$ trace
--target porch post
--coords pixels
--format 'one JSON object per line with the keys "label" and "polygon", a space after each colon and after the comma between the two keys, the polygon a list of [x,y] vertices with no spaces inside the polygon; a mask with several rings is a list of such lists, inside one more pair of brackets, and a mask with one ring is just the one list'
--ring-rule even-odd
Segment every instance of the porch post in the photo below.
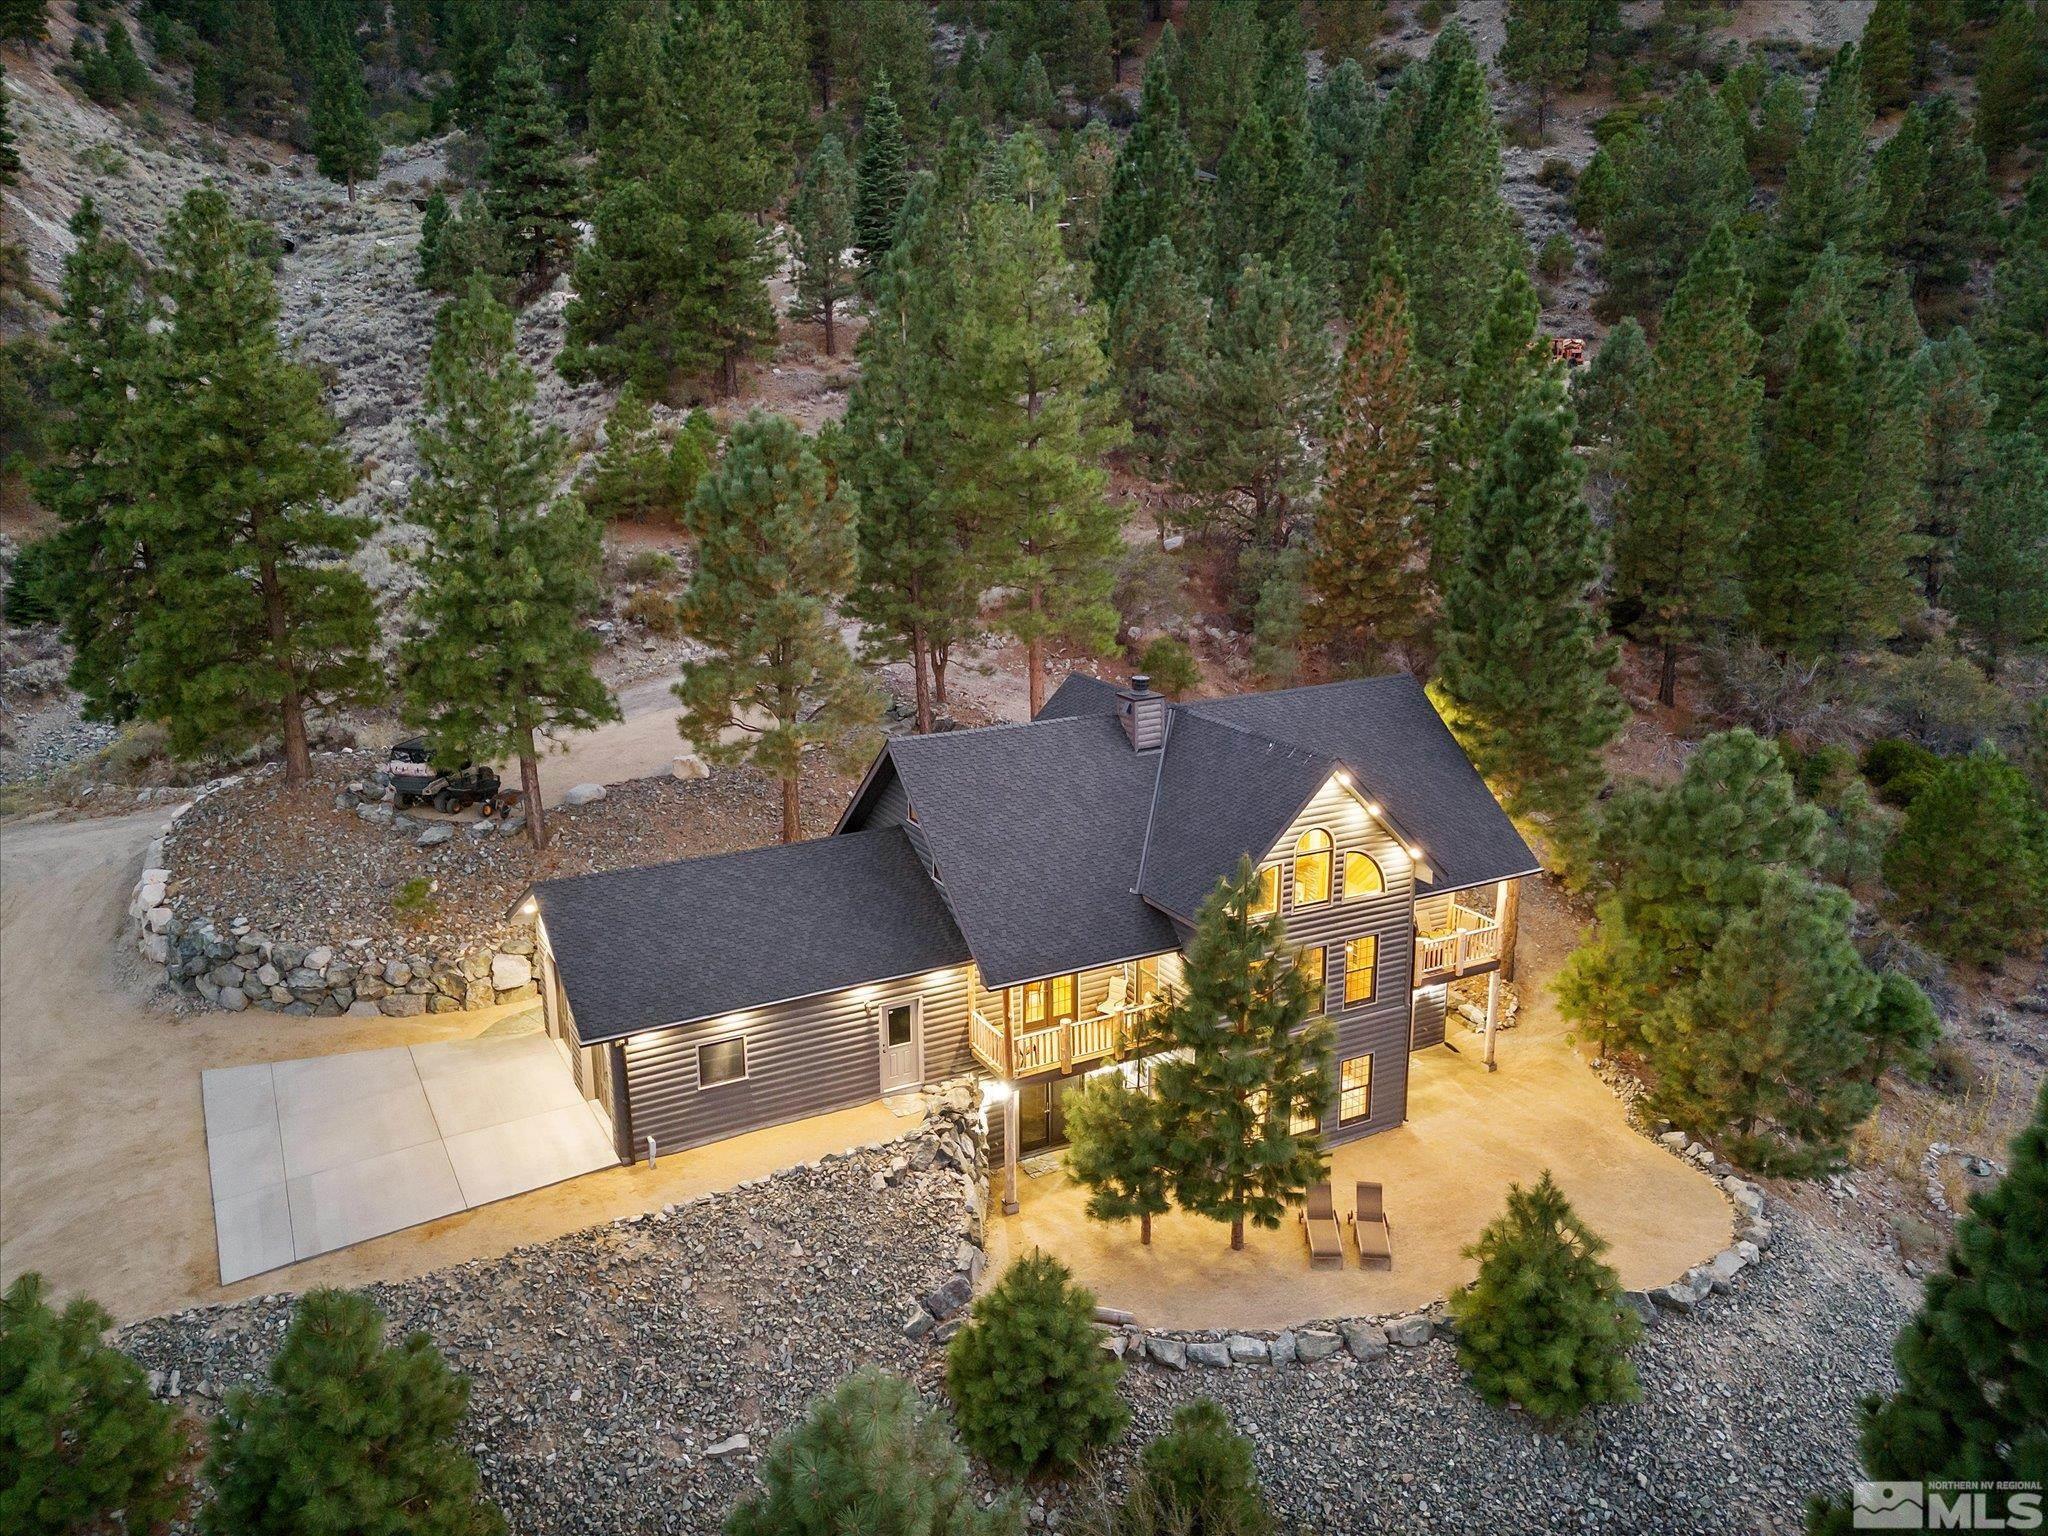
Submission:
{"label": "porch post", "polygon": [[1495,916],[1500,925],[1501,973],[1509,981],[1515,980],[1515,954],[1517,937],[1521,878],[1498,881],[1495,906]]}
{"label": "porch post", "polygon": [[1011,1081],[1004,1107],[1004,1183],[1002,1209],[1005,1215],[1016,1215],[1020,1209],[1017,1192],[1018,1141],[1020,1128],[1017,1086]]}
{"label": "porch post", "polygon": [[1497,1068],[1495,1046],[1500,1001],[1501,981],[1501,971],[1497,969],[1489,973],[1485,1019],[1484,1044],[1484,1062],[1487,1072],[1494,1072]]}

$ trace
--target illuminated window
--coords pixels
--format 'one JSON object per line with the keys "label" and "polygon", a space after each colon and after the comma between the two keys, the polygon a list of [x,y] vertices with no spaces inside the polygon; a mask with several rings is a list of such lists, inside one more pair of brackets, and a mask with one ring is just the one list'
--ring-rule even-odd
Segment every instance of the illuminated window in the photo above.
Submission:
{"label": "illuminated window", "polygon": [[701,1043],[697,1049],[698,1077],[699,1087],[708,1087],[743,1079],[747,1076],[745,1036]]}
{"label": "illuminated window", "polygon": [[1372,1001],[1376,991],[1376,965],[1377,939],[1372,936],[1364,936],[1347,941],[1345,953],[1344,995],[1347,1006]]}
{"label": "illuminated window", "polygon": [[1290,1134],[1297,1136],[1314,1134],[1320,1127],[1320,1119],[1313,1110],[1298,1107],[1290,1118]]}
{"label": "illuminated window", "polygon": [[1293,862],[1293,904],[1298,907],[1319,904],[1330,900],[1332,873],[1332,847],[1330,835],[1320,828],[1311,828],[1303,833],[1297,841]]}
{"label": "illuminated window", "polygon": [[1382,892],[1386,889],[1383,873],[1378,864],[1366,853],[1355,850],[1346,853],[1343,870],[1343,895],[1347,901],[1371,894]]}
{"label": "illuminated window", "polygon": [[1340,1070],[1339,1124],[1349,1124],[1369,1118],[1371,1113],[1371,1092],[1372,1058],[1370,1054],[1342,1061]]}
{"label": "illuminated window", "polygon": [[1277,866],[1266,866],[1258,869],[1249,915],[1255,918],[1271,917],[1278,910],[1278,899],[1279,871]]}
{"label": "illuminated window", "polygon": [[1072,974],[1052,978],[1049,984],[1051,995],[1051,1014],[1054,1019],[1060,1021],[1072,1021],[1076,1015],[1076,979]]}
{"label": "illuminated window", "polygon": [[1309,946],[1298,951],[1297,968],[1310,980],[1315,1007],[1320,1008],[1323,1002],[1327,973],[1327,948],[1323,946]]}
{"label": "illuminated window", "polygon": [[1070,1022],[1076,1018],[1076,980],[1072,973],[1026,984],[1013,990],[1011,995],[1018,999],[1013,1020],[1023,1028],[1030,1029],[1057,1022]]}

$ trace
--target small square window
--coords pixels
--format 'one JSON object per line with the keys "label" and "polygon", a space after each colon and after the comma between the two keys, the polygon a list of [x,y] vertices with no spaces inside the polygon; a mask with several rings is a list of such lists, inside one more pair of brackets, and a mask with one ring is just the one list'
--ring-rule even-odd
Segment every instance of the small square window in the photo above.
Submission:
{"label": "small square window", "polygon": [[1371,1113],[1371,1092],[1372,1058],[1370,1054],[1342,1061],[1340,1069],[1339,1124],[1349,1124],[1368,1119]]}
{"label": "small square window", "polygon": [[747,1076],[746,1041],[744,1035],[700,1044],[697,1049],[699,1087],[708,1087],[743,1079]]}
{"label": "small square window", "polygon": [[1376,994],[1376,973],[1377,939],[1373,936],[1363,936],[1346,942],[1344,995],[1346,1006],[1370,1002]]}

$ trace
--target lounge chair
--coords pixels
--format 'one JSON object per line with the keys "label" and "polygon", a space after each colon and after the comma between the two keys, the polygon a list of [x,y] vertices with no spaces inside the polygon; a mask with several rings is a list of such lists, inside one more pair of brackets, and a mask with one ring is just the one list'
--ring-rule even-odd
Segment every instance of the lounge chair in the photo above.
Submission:
{"label": "lounge chair", "polygon": [[1361,1181],[1356,1184],[1355,1208],[1351,1220],[1354,1239],[1362,1267],[1392,1267],[1390,1226],[1384,1211],[1382,1189],[1378,1183]]}
{"label": "lounge chair", "polygon": [[1330,1184],[1326,1181],[1312,1187],[1307,1194],[1305,1207],[1300,1217],[1310,1254],[1311,1265],[1318,1268],[1341,1267],[1343,1263],[1343,1246],[1342,1231],[1335,1212]]}

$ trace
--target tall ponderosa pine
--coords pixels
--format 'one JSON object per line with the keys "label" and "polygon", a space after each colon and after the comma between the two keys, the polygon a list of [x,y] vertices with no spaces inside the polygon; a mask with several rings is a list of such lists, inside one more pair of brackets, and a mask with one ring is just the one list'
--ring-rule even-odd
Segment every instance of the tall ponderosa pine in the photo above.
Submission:
{"label": "tall ponderosa pine", "polygon": [[1482,471],[1460,564],[1445,587],[1437,683],[1448,721],[1479,769],[1517,815],[1538,814],[1569,827],[1584,810],[1604,778],[1599,753],[1620,732],[1627,710],[1606,675],[1616,656],[1589,598],[1601,567],[1600,539],[1581,492],[1582,469],[1571,448],[1572,419],[1562,383],[1550,377],[1530,392]]}
{"label": "tall ponderosa pine", "polygon": [[77,1296],[59,1312],[48,1303],[42,1276],[32,1271],[19,1275],[0,1299],[0,1525],[10,1531],[52,1536],[108,1530],[147,1532],[163,1529],[186,1513],[191,1495],[181,1473],[191,1450],[173,1405],[155,1401],[140,1366],[104,1339],[113,1321],[92,1301]]}
{"label": "tall ponderosa pine", "polygon": [[679,606],[684,631],[711,653],[686,663],[674,693],[684,706],[679,728],[711,762],[731,765],[750,763],[780,783],[783,841],[802,837],[800,779],[804,759],[813,749],[834,748],[851,757],[879,715],[879,701],[842,639],[832,609],[852,584],[855,560],[851,497],[828,477],[811,444],[787,418],[754,413],[732,431],[722,462],[685,510],[684,527],[697,540],[698,564]]}
{"label": "tall ponderosa pine", "polygon": [[[1957,557],[1957,544],[1967,527],[1982,535],[1988,528],[1975,514],[1992,461],[1988,431],[1992,403],[1984,391],[1982,361],[1968,333],[1960,328],[1924,347],[1914,359],[1919,378],[1924,429],[1919,496],[1922,586],[1928,605],[1941,605],[1948,573]],[[2013,552],[2023,558],[2028,543],[2023,537]]]}
{"label": "tall ponderosa pine", "polygon": [[1329,277],[1333,232],[1329,171],[1314,148],[1300,104],[1273,115],[1256,102],[1245,115],[1219,163],[1213,191],[1211,235],[1214,287],[1225,288],[1247,259],[1256,256],[1290,272],[1319,292]]}
{"label": "tall ponderosa pine", "polygon": [[793,314],[822,320],[826,355],[836,352],[836,320],[839,306],[856,291],[846,256],[855,238],[853,174],[836,135],[826,134],[811,157],[790,211],[796,247]]}
{"label": "tall ponderosa pine", "polygon": [[1875,217],[1883,252],[1892,265],[1909,272],[1915,299],[1928,308],[1951,306],[1971,277],[1976,260],[1986,249],[1998,215],[1982,152],[1969,135],[1967,125],[1949,97],[1938,97],[1909,109],[1897,132],[1878,150],[1874,163]]}
{"label": "tall ponderosa pine", "polygon": [[2034,173],[2021,207],[2014,214],[2007,233],[2004,254],[1993,275],[1992,296],[1979,321],[1978,338],[1984,354],[1988,388],[1997,401],[1993,424],[2001,431],[2025,431],[2048,441],[2048,167]]}
{"label": "tall ponderosa pine", "polygon": [[1905,104],[1910,96],[1915,66],[1910,0],[1878,0],[1864,27],[1859,48],[1859,64],[1862,86],[1874,109],[1885,112]]}
{"label": "tall ponderosa pine", "polygon": [[[2048,1475],[2048,1369],[2037,1344],[2048,1332],[2048,1085],[2043,1085],[2030,1121],[2010,1144],[2007,1173],[1997,1184],[1975,1196],[1959,1221],[1944,1265],[1926,1281],[1924,1303],[1893,1344],[1900,1388],[1890,1396],[1869,1396],[1861,1406],[1861,1465],[1875,1479],[1978,1483],[2009,1490],[2039,1483]],[[1831,1536],[1852,1530],[1850,1512],[1838,1504],[1814,1509],[1808,1529]],[[2022,1515],[2010,1492],[1982,1494],[1991,1517],[2018,1526]]]}
{"label": "tall ponderosa pine", "polygon": [[1538,339],[1539,299],[1526,273],[1514,269],[1498,287],[1479,334],[1471,339],[1468,361],[1455,397],[1440,406],[1431,448],[1434,481],[1428,522],[1430,575],[1439,591],[1444,591],[1463,558],[1465,541],[1486,461],[1531,394],[1552,371],[1547,346]]}
{"label": "tall ponderosa pine", "polygon": [[1176,408],[1187,400],[1206,348],[1207,309],[1196,282],[1171,241],[1162,234],[1139,254],[1110,310],[1108,332],[1110,360],[1134,436],[1136,458],[1154,475],[1163,474],[1173,447]]}
{"label": "tall ponderosa pine", "polygon": [[1319,640],[1345,665],[1372,671],[1389,651],[1410,644],[1423,630],[1427,601],[1422,501],[1429,473],[1406,287],[1390,237],[1383,234],[1383,267],[1378,289],[1350,332],[1341,373],[1322,494],[1317,505],[1307,581],[1316,598],[1312,617]]}
{"label": "tall ponderosa pine", "polygon": [[1547,129],[1547,112],[1553,93],[1576,85],[1585,75],[1589,56],[1589,9],[1585,0],[1511,0],[1507,8],[1505,39],[1496,63],[1509,82],[1531,89],[1536,99],[1536,130],[1539,136]]}
{"label": "tall ponderosa pine", "polygon": [[1230,1224],[1232,1250],[1243,1249],[1246,1224],[1277,1229],[1294,1202],[1325,1175],[1327,1165],[1315,1126],[1297,1131],[1296,1124],[1319,1123],[1332,1097],[1332,1033],[1315,1015],[1314,992],[1304,971],[1274,960],[1286,947],[1285,929],[1277,918],[1262,921],[1251,914],[1259,876],[1248,858],[1201,905],[1186,952],[1183,989],[1159,1020],[1158,1035],[1170,1054],[1158,1056],[1154,1077],[1168,1139],[1166,1160],[1177,1205],[1193,1214]]}
{"label": "tall ponderosa pine", "polygon": [[1599,265],[1609,287],[1605,302],[1616,312],[1648,319],[1656,315],[1715,227],[1736,221],[1746,209],[1751,187],[1740,131],[1715,91],[1698,74],[1688,75],[1649,132],[1626,136],[1611,148],[1620,178],[1618,206],[1602,223],[1607,242]]}
{"label": "tall ponderosa pine", "polygon": [[1089,1192],[1085,1209],[1090,1219],[1108,1223],[1139,1219],[1141,1244],[1151,1244],[1153,1217],[1171,1209],[1171,1187],[1166,1165],[1167,1127],[1160,1102],[1151,1092],[1131,1085],[1119,1071],[1091,1077],[1065,1098],[1065,1123],[1068,1140],[1063,1162],[1069,1177]]}
{"label": "tall ponderosa pine", "polygon": [[1977,73],[1978,97],[1975,132],[1987,160],[1997,166],[2024,142],[2040,112],[2042,65],[2039,53],[2038,20],[2028,0],[2006,0],[1981,54]]}
{"label": "tall ponderosa pine", "polygon": [[381,148],[368,114],[368,99],[363,87],[360,61],[345,36],[329,40],[316,67],[310,114],[316,164],[323,177],[345,183],[349,200],[354,201],[357,178],[376,174]]}
{"label": "tall ponderosa pine", "polygon": [[1948,762],[1916,793],[1883,863],[1894,896],[1891,909],[1939,952],[1953,960],[1985,965],[2036,942],[2043,930],[2043,901],[2048,895],[2048,817],[2026,776],[1992,749],[1986,747],[1968,757]]}
{"label": "tall ponderosa pine", "polygon": [[1957,535],[1950,601],[1960,623],[1984,645],[1987,669],[1995,676],[2004,658],[2017,647],[2048,635],[2048,449],[2032,434],[2012,434],[1991,440],[1987,454],[1990,467],[1983,484],[1975,489]]}
{"label": "tall ponderosa pine", "polygon": [[440,753],[451,760],[488,761],[507,754],[518,759],[529,834],[537,850],[547,845],[539,772],[540,733],[586,730],[620,714],[591,665],[601,643],[583,624],[602,599],[600,531],[574,497],[554,494],[567,458],[561,432],[534,419],[535,380],[514,351],[514,317],[478,282],[468,292],[441,312],[425,385],[426,421],[414,435],[422,467],[405,516],[426,535],[410,559],[422,579],[400,655],[407,718],[425,728]]}
{"label": "tall ponderosa pine", "polygon": [[131,398],[149,381],[154,355],[151,329],[160,311],[146,289],[146,267],[129,247],[108,234],[93,199],[86,197],[68,224],[74,247],[66,258],[58,318],[50,336],[54,358],[49,377],[51,414],[46,460],[31,476],[37,498],[59,521],[62,621],[65,639],[74,648],[69,680],[85,697],[86,712],[95,719],[125,719],[136,711],[134,665],[137,626],[154,605],[155,575],[142,517],[149,492],[143,440]]}
{"label": "tall ponderosa pine", "polygon": [[570,264],[577,242],[576,222],[582,212],[581,180],[562,113],[548,85],[537,57],[523,43],[512,46],[499,70],[487,139],[488,149],[484,169],[487,207],[507,234],[522,271],[536,284],[550,279]]}
{"label": "tall ponderosa pine", "polygon": [[1113,306],[1125,293],[1136,267],[1154,241],[1166,239],[1185,269],[1192,271],[1205,254],[1193,151],[1182,128],[1172,83],[1156,57],[1146,72],[1137,121],[1119,149],[1093,255],[1095,296],[1102,302]]}
{"label": "tall ponderosa pine", "polygon": [[1208,351],[1174,407],[1172,473],[1175,484],[1194,499],[1203,522],[1245,543],[1276,550],[1287,544],[1293,507],[1314,488],[1316,464],[1315,441],[1327,407],[1333,372],[1320,297],[1301,278],[1254,257],[1246,261],[1208,324]]}
{"label": "tall ponderosa pine", "polygon": [[1854,48],[1845,48],[1823,83],[1805,138],[1792,161],[1761,260],[1757,299],[1759,323],[1765,330],[1774,326],[1830,248],[1851,267],[1851,281],[1859,287],[1873,279],[1869,251],[1877,228],[1870,189],[1870,154],[1866,143],[1872,116],[1863,91]]}
{"label": "tall ponderosa pine", "polygon": [[302,1296],[263,1390],[237,1389],[212,1428],[213,1446],[206,1468],[215,1497],[202,1509],[198,1528],[208,1536],[293,1536],[311,1530],[399,1530],[427,1524],[439,1536],[497,1536],[506,1529],[502,1515],[481,1493],[478,1471],[459,1438],[469,1399],[469,1383],[451,1371],[425,1332],[393,1345],[384,1340],[384,1320],[368,1297],[326,1289]]}
{"label": "tall ponderosa pine", "polygon": [[1597,469],[1609,470],[1625,448],[1654,363],[1645,331],[1632,316],[1624,318],[1610,330],[1589,366],[1573,374],[1571,394],[1580,444],[1594,449],[1593,462]]}
{"label": "tall ponderosa pine", "polygon": [[907,147],[900,117],[886,76],[878,81],[867,97],[856,156],[855,179],[854,241],[863,271],[872,276],[894,242],[898,219],[908,190],[910,175]]}
{"label": "tall ponderosa pine", "polygon": [[209,186],[191,191],[171,218],[165,241],[164,286],[174,308],[157,366],[136,408],[150,494],[134,518],[135,544],[150,551],[154,592],[135,623],[130,681],[141,713],[168,721],[173,750],[183,755],[243,748],[275,730],[281,738],[288,784],[303,785],[311,768],[306,711],[372,702],[383,690],[373,653],[378,631],[371,592],[347,562],[368,536],[369,520],[333,508],[355,485],[317,374],[285,355],[277,331],[278,297],[254,227],[234,215],[224,194]]}
{"label": "tall ponderosa pine", "polygon": [[1048,641],[1064,637],[1098,651],[1113,641],[1117,618],[1110,597],[1121,522],[1120,509],[1106,498],[1108,476],[1100,458],[1128,437],[1108,387],[1101,311],[1086,300],[1086,275],[1062,250],[1058,226],[1059,190],[1035,138],[1019,134],[1004,149],[1005,194],[976,206],[971,218],[949,395],[949,490],[963,501],[977,530],[983,578],[1008,590],[993,622],[1025,646],[1031,713],[1035,715],[1045,699],[1045,654]]}
{"label": "tall ponderosa pine", "polygon": [[1749,297],[1733,235],[1723,223],[1696,256],[1666,308],[1662,330],[1621,454],[1614,538],[1614,596],[1640,612],[1636,630],[1663,650],[1658,698],[1668,706],[1675,702],[1679,647],[1733,616],[1739,605],[1738,551],[1749,522],[1756,469],[1756,420],[1764,389],[1752,373],[1759,342],[1748,322]]}

